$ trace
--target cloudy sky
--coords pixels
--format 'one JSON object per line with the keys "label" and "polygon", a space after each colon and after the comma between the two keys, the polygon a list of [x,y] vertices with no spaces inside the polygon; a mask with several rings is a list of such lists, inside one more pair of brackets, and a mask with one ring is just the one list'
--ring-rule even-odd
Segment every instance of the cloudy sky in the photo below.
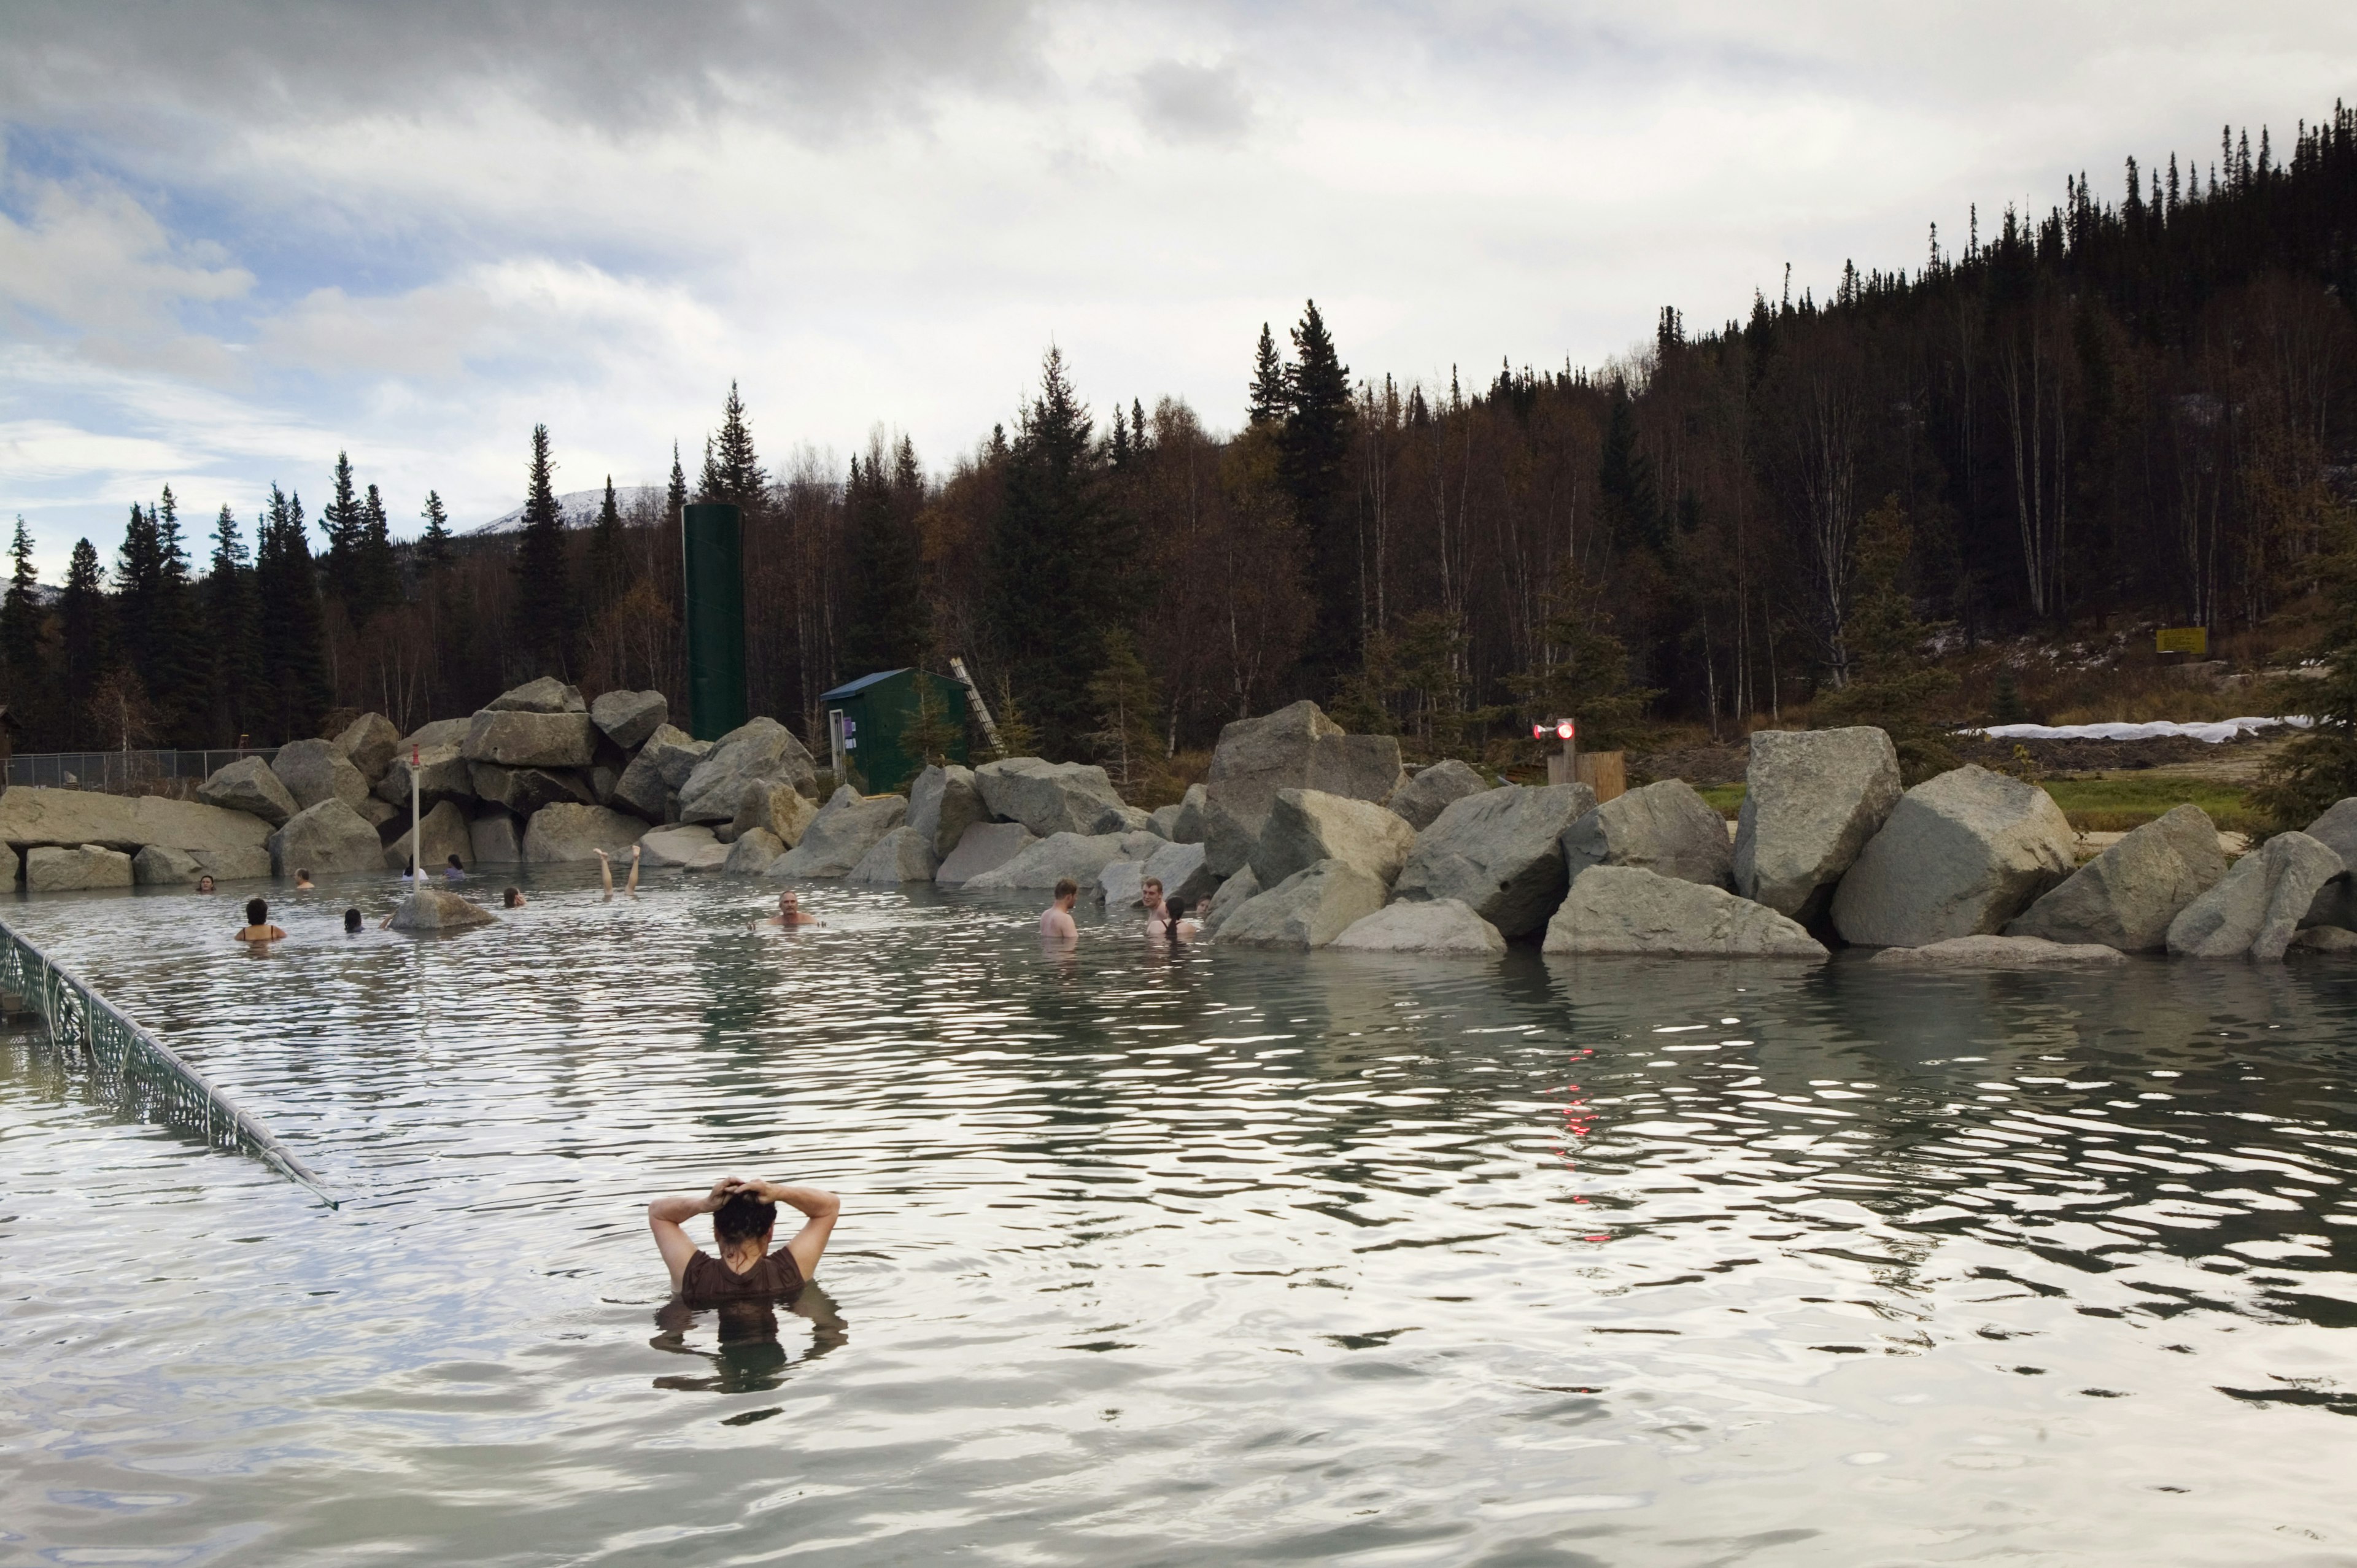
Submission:
{"label": "cloudy sky", "polygon": [[54,0],[0,5],[0,519],[22,511],[52,580],[78,533],[112,553],[125,507],[168,482],[200,523],[226,500],[246,520],[274,478],[317,502],[339,447],[384,490],[404,532],[432,486],[465,526],[517,504],[531,425],[552,427],[563,489],[660,480],[675,438],[694,461],[733,377],[772,466],[807,446],[830,465],[885,424],[941,467],[1012,413],[1053,341],[1094,406],[1181,395],[1216,427],[1237,424],[1255,332],[1319,301],[1355,373],[1445,381],[1452,366],[1595,364],[1644,338],[1663,303],[1699,325],[1740,314],[1784,269],[1822,292],[1843,264],[1916,267],[1930,221],[1961,242],[1968,204],[2050,206],[2079,169],[2116,199],[2123,156],[2214,155],[2219,125],[2314,120],[2357,78],[2357,5],[2329,0],[2246,5],[1814,3],[1023,5],[1017,0],[759,0],[659,5],[607,0]]}

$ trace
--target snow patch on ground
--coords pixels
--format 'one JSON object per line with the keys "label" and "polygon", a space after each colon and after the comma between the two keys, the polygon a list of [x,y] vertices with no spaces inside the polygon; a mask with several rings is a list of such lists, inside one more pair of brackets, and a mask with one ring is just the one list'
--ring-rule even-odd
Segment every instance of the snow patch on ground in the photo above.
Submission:
{"label": "snow patch on ground", "polygon": [[2028,724],[1998,725],[1964,733],[1981,733],[1994,738],[2019,740],[2061,740],[2080,739],[2122,741],[2184,736],[2213,745],[2279,726],[2308,728],[2313,722],[2309,716],[2294,715],[2282,717],[2247,716],[2212,722],[2184,722],[2160,721],[2143,723],[2113,722],[2054,726]]}

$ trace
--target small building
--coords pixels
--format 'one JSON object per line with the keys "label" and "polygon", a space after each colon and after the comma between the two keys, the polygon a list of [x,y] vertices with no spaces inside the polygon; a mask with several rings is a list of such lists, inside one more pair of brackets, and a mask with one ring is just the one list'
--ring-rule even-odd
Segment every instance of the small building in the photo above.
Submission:
{"label": "small building", "polygon": [[924,766],[921,731],[929,714],[935,727],[935,749],[960,765],[967,761],[968,700],[963,685],[955,680],[910,667],[868,674],[822,693],[821,703],[826,713],[830,761],[837,778],[866,793],[884,793],[905,787]]}

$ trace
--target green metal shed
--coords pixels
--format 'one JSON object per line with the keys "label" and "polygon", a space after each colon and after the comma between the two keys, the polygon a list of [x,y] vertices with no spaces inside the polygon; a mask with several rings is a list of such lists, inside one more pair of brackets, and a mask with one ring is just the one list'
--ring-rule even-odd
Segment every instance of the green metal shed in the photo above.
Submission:
{"label": "green metal shed", "polygon": [[906,786],[924,764],[912,733],[920,724],[921,693],[930,693],[943,733],[938,748],[953,763],[968,761],[967,731],[968,702],[961,682],[910,667],[869,674],[823,693],[820,701],[826,712],[830,758],[837,778],[867,793],[889,792]]}

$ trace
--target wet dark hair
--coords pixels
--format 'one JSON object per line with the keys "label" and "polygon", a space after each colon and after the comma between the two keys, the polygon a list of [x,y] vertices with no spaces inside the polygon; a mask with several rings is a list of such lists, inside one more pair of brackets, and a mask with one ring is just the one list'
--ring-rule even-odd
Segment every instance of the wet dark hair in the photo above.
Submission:
{"label": "wet dark hair", "polygon": [[757,1198],[748,1192],[739,1191],[730,1195],[713,1214],[716,1237],[723,1245],[761,1238],[774,1228],[778,1206]]}
{"label": "wet dark hair", "polygon": [[520,887],[513,886],[510,886],[504,889],[502,897],[504,907],[511,908],[519,907],[522,903],[522,897]]}
{"label": "wet dark hair", "polygon": [[1053,897],[1058,899],[1070,896],[1076,896],[1079,890],[1077,882],[1069,877],[1059,879],[1053,889]]}
{"label": "wet dark hair", "polygon": [[457,853],[452,853],[447,858],[447,864],[451,867],[463,869],[461,858]]}
{"label": "wet dark hair", "polygon": [[362,928],[362,913],[356,908],[348,908],[344,914],[344,929],[349,933],[359,932]]}
{"label": "wet dark hair", "polygon": [[257,897],[247,901],[245,908],[248,925],[260,925],[266,922],[268,912],[267,901]]}

